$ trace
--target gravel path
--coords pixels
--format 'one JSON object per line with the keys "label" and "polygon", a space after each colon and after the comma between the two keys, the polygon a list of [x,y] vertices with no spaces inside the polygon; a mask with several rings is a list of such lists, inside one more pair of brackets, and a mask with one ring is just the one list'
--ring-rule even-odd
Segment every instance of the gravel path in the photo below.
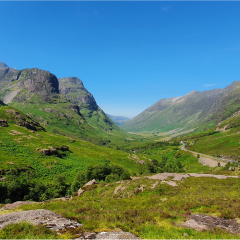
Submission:
{"label": "gravel path", "polygon": [[221,166],[225,166],[228,162],[232,163],[236,163],[234,162],[236,161],[232,160],[225,159],[214,157],[200,153],[194,152],[195,151],[191,151],[187,149],[183,146],[181,146],[181,150],[187,151],[193,153],[196,157],[199,153],[200,158],[199,157],[199,162],[204,165],[206,165],[210,167],[214,167],[218,166],[218,162],[220,162]]}

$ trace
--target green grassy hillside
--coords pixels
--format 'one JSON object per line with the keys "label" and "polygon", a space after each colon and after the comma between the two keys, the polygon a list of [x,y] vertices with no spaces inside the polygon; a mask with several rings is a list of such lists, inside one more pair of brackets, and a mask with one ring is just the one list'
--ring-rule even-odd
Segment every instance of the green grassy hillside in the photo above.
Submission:
{"label": "green grassy hillside", "polygon": [[2,187],[1,201],[8,199],[13,201],[32,198],[28,195],[31,187],[34,192],[36,187],[44,189],[38,193],[40,199],[54,197],[50,193],[46,193],[46,187],[49,183],[49,188],[52,189],[58,188],[54,184],[56,176],[61,175],[63,176],[66,189],[62,192],[56,193],[56,197],[70,192],[72,182],[78,172],[85,171],[88,167],[105,164],[116,165],[125,170],[131,174],[139,174],[139,169],[147,171],[147,167],[140,164],[131,154],[108,148],[100,147],[88,142],[53,133],[47,131],[36,122],[21,112],[9,106],[2,106],[0,109],[0,120],[5,123],[0,125],[0,177],[3,181],[0,181],[0,187]]}
{"label": "green grassy hillside", "polygon": [[170,135],[178,133],[184,133],[192,131],[198,132],[215,127],[217,124],[233,114],[240,109],[240,100],[239,96],[240,92],[240,82],[236,81],[224,89],[216,89],[202,92],[194,91],[182,97],[163,99],[156,103],[134,118],[121,125],[121,128],[127,131],[152,134],[156,134],[166,133]]}
{"label": "green grassy hillside", "polygon": [[188,149],[194,151],[207,154],[212,156],[235,160],[240,162],[240,141],[239,143],[240,135],[240,121],[239,112],[236,112],[233,116],[219,123],[217,127],[210,131],[200,133],[187,136],[177,139],[178,141],[182,140],[184,141],[188,141]]}

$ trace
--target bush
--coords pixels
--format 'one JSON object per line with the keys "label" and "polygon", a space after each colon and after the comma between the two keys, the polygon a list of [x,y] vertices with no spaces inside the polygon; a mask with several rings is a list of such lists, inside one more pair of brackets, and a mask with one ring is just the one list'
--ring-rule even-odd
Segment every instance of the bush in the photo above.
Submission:
{"label": "bush", "polygon": [[177,152],[175,155],[175,159],[177,159],[181,157],[182,156],[180,152]]}
{"label": "bush", "polygon": [[91,179],[95,179],[98,181],[115,182],[119,180],[125,180],[130,179],[130,173],[126,170],[119,166],[115,165],[103,164],[105,165],[89,166],[86,171],[87,172],[79,172],[76,176],[71,186],[71,192],[75,192],[81,187],[89,181],[93,180]]}

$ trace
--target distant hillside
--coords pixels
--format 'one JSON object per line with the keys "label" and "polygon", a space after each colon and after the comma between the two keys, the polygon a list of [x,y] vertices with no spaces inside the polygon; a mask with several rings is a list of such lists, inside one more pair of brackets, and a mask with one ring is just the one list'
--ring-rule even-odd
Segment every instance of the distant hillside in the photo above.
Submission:
{"label": "distant hillside", "polygon": [[240,109],[240,81],[236,81],[224,89],[217,89],[201,92],[193,91],[182,97],[175,97],[168,99],[162,99],[131,120],[121,125],[121,128],[127,131],[134,132],[146,132],[154,134],[163,133],[175,134],[180,132],[199,131],[208,129],[215,126],[216,124],[230,116]]}
{"label": "distant hillside", "polygon": [[107,115],[115,124],[119,126],[120,125],[129,120],[130,120],[130,118],[123,116],[115,116],[108,114]]}

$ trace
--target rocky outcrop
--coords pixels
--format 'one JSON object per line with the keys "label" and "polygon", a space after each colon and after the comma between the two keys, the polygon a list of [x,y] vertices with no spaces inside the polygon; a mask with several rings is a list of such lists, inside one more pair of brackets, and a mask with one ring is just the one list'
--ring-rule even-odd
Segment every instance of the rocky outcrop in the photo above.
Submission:
{"label": "rocky outcrop", "polygon": [[20,212],[16,212],[7,214],[4,214],[0,215],[0,229],[10,224],[13,224],[25,221],[30,223],[34,225],[43,225],[52,230],[57,231],[73,228],[77,228],[82,226],[82,224],[80,224],[71,220],[65,218],[49,210],[40,209],[38,210],[32,210]]}
{"label": "rocky outcrop", "polygon": [[8,127],[9,126],[7,121],[0,119],[0,126],[3,127]]}
{"label": "rocky outcrop", "polygon": [[69,100],[75,104],[79,105],[81,108],[81,105],[89,105],[89,107],[93,110],[97,110],[98,108],[98,106],[92,94],[88,92],[86,88],[84,87],[83,83],[79,78],[75,77],[70,77],[66,78],[60,78],[59,81],[59,89],[60,93],[66,96]]}
{"label": "rocky outcrop", "polygon": [[89,186],[96,184],[97,184],[97,181],[94,179],[90,181],[84,185],[84,187]]}
{"label": "rocky outcrop", "polygon": [[11,82],[17,79],[21,71],[17,70],[18,69],[9,68],[6,64],[1,62],[0,65],[0,85],[3,82]]}
{"label": "rocky outcrop", "polygon": [[183,227],[193,228],[194,229],[198,231],[206,230],[210,230],[213,229],[217,227],[227,231],[233,234],[240,233],[240,226],[237,222],[236,220],[231,220],[215,217],[202,214],[193,214],[189,216],[189,220],[185,222],[182,226]]}
{"label": "rocky outcrop", "polygon": [[114,129],[118,131],[121,131],[111,120],[103,111],[97,104],[92,94],[84,87],[83,83],[79,78],[75,77],[69,77],[65,78],[60,78],[59,81],[59,90],[61,94],[62,94],[73,103],[79,106],[80,110],[80,111],[85,119],[93,126],[101,129],[106,132],[112,131]]}
{"label": "rocky outcrop", "polygon": [[8,117],[9,118],[13,121],[18,125],[34,131],[45,131],[45,129],[37,122],[33,120],[29,117],[19,111],[13,108],[11,109],[6,109],[6,113]]}
{"label": "rocky outcrop", "polygon": [[7,104],[13,101],[25,102],[26,100],[30,98],[35,94],[44,101],[50,101],[55,94],[59,93],[59,85],[58,80],[56,76],[47,71],[41,70],[37,68],[29,69],[24,69],[20,71],[16,69],[10,68],[4,63],[0,63],[0,95],[3,102]]}
{"label": "rocky outcrop", "polygon": [[26,88],[29,93],[37,93],[41,92],[45,94],[58,93],[59,93],[59,85],[57,77],[51,73],[47,71],[41,70],[37,68],[32,68],[34,69],[28,69],[22,70],[21,74],[19,77],[20,82],[21,80],[20,86]]}
{"label": "rocky outcrop", "polygon": [[[54,147],[50,146],[46,149],[39,150],[41,149],[39,148],[37,148],[36,151],[40,151],[40,153],[41,153],[48,156],[54,155],[60,157],[66,156],[66,153],[63,152],[69,151],[69,147],[65,145],[62,146],[60,146]],[[58,151],[60,150],[61,152]]]}
{"label": "rocky outcrop", "polygon": [[92,186],[93,185],[98,184],[96,180],[94,179],[92,180],[87,183],[82,187],[78,190],[78,196],[82,195],[85,191],[85,190],[88,186]]}

